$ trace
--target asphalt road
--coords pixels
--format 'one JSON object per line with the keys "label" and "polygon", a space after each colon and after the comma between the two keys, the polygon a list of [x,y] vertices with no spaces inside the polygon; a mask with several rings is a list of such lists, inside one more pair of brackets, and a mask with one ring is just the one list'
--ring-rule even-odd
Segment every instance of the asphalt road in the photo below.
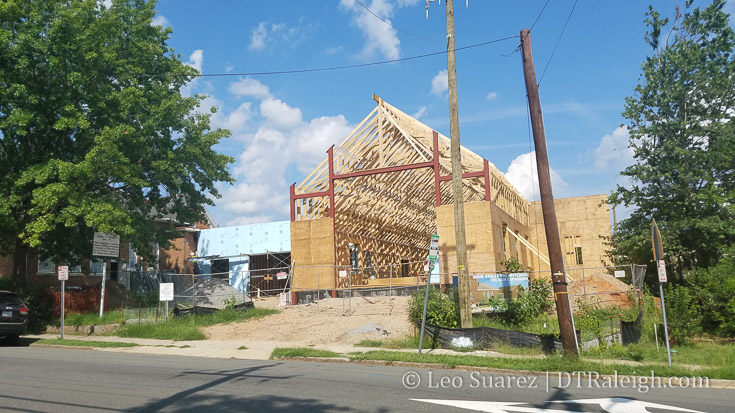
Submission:
{"label": "asphalt road", "polygon": [[[0,412],[47,412],[167,411],[176,412],[260,412],[279,411],[302,412],[468,412],[472,411],[501,412],[583,411],[588,412],[654,412],[677,411],[731,412],[735,410],[735,390],[678,388],[653,389],[643,393],[633,388],[623,389],[588,388],[588,382],[583,380],[579,388],[573,377],[570,384],[563,375],[561,388],[556,373],[550,375],[548,392],[545,377],[540,377],[512,376],[487,373],[346,364],[287,361],[259,361],[187,357],[140,355],[72,349],[0,347]],[[646,407],[646,403],[657,403],[658,407]],[[453,407],[468,402],[465,409]],[[662,404],[679,410],[662,409]]]}

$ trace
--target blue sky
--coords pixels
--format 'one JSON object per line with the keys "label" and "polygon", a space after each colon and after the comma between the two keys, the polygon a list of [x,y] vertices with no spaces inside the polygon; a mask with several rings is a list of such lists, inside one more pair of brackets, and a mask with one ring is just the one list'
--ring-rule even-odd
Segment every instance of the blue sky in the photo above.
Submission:
{"label": "blue sky", "polygon": [[[288,185],[301,179],[322,160],[329,145],[340,142],[373,108],[372,92],[449,137],[448,107],[445,76],[446,55],[353,69],[297,74],[208,77],[194,80],[184,92],[206,94],[203,111],[215,105],[220,110],[213,118],[213,126],[229,128],[234,134],[217,149],[237,159],[231,171],[237,181],[233,186],[222,185],[223,196],[210,211],[219,225],[233,225],[288,219]],[[331,67],[397,59],[446,50],[445,4],[431,3],[427,19],[424,0],[359,0],[373,12],[391,23],[392,27],[374,16],[354,0],[305,1],[159,0],[156,23],[173,28],[169,44],[184,60],[207,74],[233,74]],[[579,0],[551,62],[552,52],[575,0],[550,0],[533,30],[532,39],[538,79],[549,64],[539,86],[556,197],[609,193],[619,181],[618,173],[632,160],[627,144],[627,129],[621,128],[625,97],[632,95],[640,74],[640,65],[650,51],[644,41],[644,18],[649,2],[637,0],[603,1]],[[534,196],[524,84],[519,53],[512,53],[520,41],[513,39],[457,52],[460,135],[462,144],[495,164],[530,200]],[[455,3],[456,47],[466,46],[512,36],[532,25],[547,0],[511,1],[469,0],[469,8],[460,0]],[[650,2],[665,16],[674,16],[677,1],[660,0]],[[728,10],[735,10],[730,0]]]}

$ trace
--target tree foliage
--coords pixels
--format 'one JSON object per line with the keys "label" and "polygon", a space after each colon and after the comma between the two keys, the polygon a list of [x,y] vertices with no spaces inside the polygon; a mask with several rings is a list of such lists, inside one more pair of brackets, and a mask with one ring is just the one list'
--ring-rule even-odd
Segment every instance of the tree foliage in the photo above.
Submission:
{"label": "tree foliage", "polygon": [[192,223],[205,218],[204,206],[220,195],[214,185],[219,181],[231,181],[227,166],[232,160],[211,148],[230,133],[223,129],[210,130],[209,114],[198,111],[200,97],[185,97],[179,92],[198,71],[187,65],[166,44],[172,30],[152,25],[156,1],[134,0],[114,0],[109,8],[96,0],[7,0],[0,3],[0,253],[22,254],[29,247],[39,248],[43,255],[73,263],[90,256],[93,231],[115,233],[130,240],[141,254],[149,252],[152,241],[165,245],[172,235],[171,227],[157,228],[152,219],[175,215],[179,221]]}
{"label": "tree foliage", "polygon": [[722,10],[725,0],[715,0],[705,8],[694,8],[689,0],[681,16],[678,9],[671,23],[650,6],[646,20],[649,30],[645,37],[653,52],[642,65],[642,74],[634,95],[626,99],[624,117],[629,120],[630,146],[634,150],[635,163],[621,173],[630,181],[628,185],[618,187],[611,197],[612,204],[634,205],[636,209],[629,218],[621,222],[616,236],[614,254],[626,261],[651,262],[651,218],[655,218],[661,230],[669,272],[681,279],[683,272],[687,269],[714,265],[720,260],[723,250],[735,241],[735,120],[735,62],[733,58],[735,35],[728,25],[728,15]]}

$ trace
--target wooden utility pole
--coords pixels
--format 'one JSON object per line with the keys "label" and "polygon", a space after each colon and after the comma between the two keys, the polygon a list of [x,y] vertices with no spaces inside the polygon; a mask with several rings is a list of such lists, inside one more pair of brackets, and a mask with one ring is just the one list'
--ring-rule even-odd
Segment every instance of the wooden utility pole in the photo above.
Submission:
{"label": "wooden utility pole", "polygon": [[547,242],[556,308],[564,351],[570,354],[579,354],[573,326],[562,253],[552,190],[544,126],[532,53],[530,30],[525,29],[520,32],[524,77],[528,98],[535,148],[541,199],[545,231]]}
{"label": "wooden utility pole", "polygon": [[462,170],[458,110],[457,83],[454,29],[453,0],[446,0],[447,47],[448,75],[448,97],[450,117],[450,129],[454,218],[459,296],[461,328],[472,328],[471,304],[467,263],[466,241],[463,196]]}

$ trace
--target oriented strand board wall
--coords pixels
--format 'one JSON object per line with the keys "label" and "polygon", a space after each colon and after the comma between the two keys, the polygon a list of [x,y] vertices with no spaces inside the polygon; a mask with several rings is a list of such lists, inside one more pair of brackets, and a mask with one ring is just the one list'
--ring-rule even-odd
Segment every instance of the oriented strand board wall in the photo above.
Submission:
{"label": "oriented strand board wall", "polygon": [[[473,202],[464,204],[467,252],[468,256],[468,268],[471,273],[488,271],[495,267],[494,248],[491,219],[491,205],[487,202]],[[443,205],[436,208],[437,228],[440,237],[439,244],[441,273],[457,273],[456,256],[456,247],[454,221],[454,205]]]}
{"label": "oriented strand board wall", "polygon": [[492,205],[492,215],[493,243],[499,247],[494,249],[494,266],[491,270],[501,272],[507,270],[501,263],[510,258],[516,258],[524,269],[531,267],[531,255],[533,254],[524,244],[520,242],[512,235],[506,234],[505,241],[503,238],[503,227],[504,225],[516,234],[527,239],[529,238],[529,227],[524,223],[518,221],[513,217],[495,205]]}
{"label": "oriented strand board wall", "polygon": [[290,223],[291,239],[291,252],[295,265],[293,276],[293,288],[297,290],[335,288],[334,270],[333,266],[335,265],[333,219],[329,218],[299,221]]}
{"label": "oriented strand board wall", "polygon": [[[566,268],[593,267],[599,267],[607,264],[605,257],[606,247],[601,236],[611,237],[610,210],[607,201],[608,196],[603,194],[581,197],[555,199],[555,207],[561,242]],[[531,229],[530,234],[532,243],[540,249],[544,254],[548,255],[548,251],[540,202],[532,202],[530,211]],[[565,237],[578,237],[582,249],[583,265],[578,265],[571,251],[565,251]],[[548,271],[550,267],[534,256],[532,260],[536,269]]]}

